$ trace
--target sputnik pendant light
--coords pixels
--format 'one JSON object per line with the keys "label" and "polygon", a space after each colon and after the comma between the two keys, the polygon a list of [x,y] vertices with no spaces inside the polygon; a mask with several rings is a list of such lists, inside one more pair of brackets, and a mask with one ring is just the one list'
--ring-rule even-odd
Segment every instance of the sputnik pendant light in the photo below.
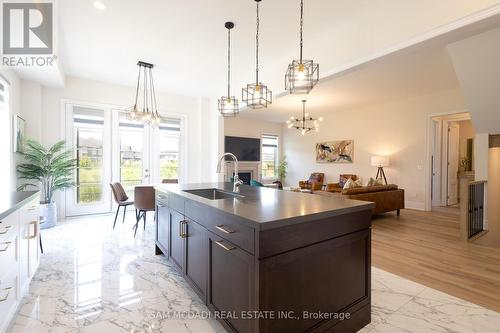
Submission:
{"label": "sputnik pendant light", "polygon": [[297,118],[293,116],[287,122],[288,128],[294,128],[300,131],[302,136],[313,130],[319,131],[319,122],[323,121],[323,118],[315,119],[309,116],[309,115],[305,110],[305,106],[306,100],[302,100],[302,116]]}
{"label": "sputnik pendant light", "polygon": [[231,95],[231,89],[230,85],[231,73],[231,31],[234,27],[234,22],[226,22],[225,27],[228,31],[228,77],[227,96],[222,96],[218,101],[218,109],[222,116],[227,117],[232,117],[236,116],[239,112],[238,99]]}
{"label": "sputnik pendant light", "polygon": [[246,103],[248,107],[255,109],[259,108],[263,108],[267,107],[267,105],[272,103],[272,91],[268,89],[268,87],[259,81],[259,33],[260,23],[259,8],[259,4],[262,0],[255,0],[256,4],[256,78],[255,83],[246,84],[246,88],[242,88],[242,101]]}
{"label": "sputnik pendant light", "polygon": [[303,0],[301,0],[300,3],[300,55],[299,60],[293,60],[291,64],[289,64],[285,77],[285,89],[294,94],[308,94],[319,81],[319,65],[312,60],[303,60],[303,13],[304,11]]}
{"label": "sputnik pendant light", "polygon": [[[153,127],[157,126],[162,121],[157,109],[157,103],[152,72],[154,65],[142,61],[138,61],[139,72],[138,76],[134,106],[132,108],[128,116],[131,120],[140,121]],[[139,105],[140,99],[139,94],[141,82],[143,86],[142,91],[142,103],[143,101],[142,109]]]}

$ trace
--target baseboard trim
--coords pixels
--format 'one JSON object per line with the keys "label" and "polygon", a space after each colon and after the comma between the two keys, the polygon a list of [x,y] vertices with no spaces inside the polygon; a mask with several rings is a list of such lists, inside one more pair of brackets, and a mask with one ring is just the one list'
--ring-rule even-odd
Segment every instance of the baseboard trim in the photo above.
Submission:
{"label": "baseboard trim", "polygon": [[425,211],[425,203],[421,202],[409,201],[405,201],[405,208],[417,210]]}

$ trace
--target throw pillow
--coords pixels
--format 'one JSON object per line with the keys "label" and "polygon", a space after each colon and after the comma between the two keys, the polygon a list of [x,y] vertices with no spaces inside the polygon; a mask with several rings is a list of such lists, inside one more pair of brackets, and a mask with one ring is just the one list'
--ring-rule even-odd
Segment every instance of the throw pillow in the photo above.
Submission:
{"label": "throw pillow", "polygon": [[343,189],[347,189],[359,187],[361,186],[359,184],[358,181],[353,181],[350,177],[345,184],[343,188]]}

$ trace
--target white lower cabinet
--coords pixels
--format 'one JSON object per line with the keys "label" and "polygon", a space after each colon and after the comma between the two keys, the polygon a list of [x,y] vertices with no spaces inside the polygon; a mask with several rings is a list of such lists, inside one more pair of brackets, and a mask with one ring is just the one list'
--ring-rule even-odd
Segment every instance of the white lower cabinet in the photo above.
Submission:
{"label": "white lower cabinet", "polygon": [[40,261],[39,232],[39,199],[37,198],[21,207],[21,208],[0,220],[0,332],[5,332],[15,314],[21,299],[28,292],[30,283],[38,267]]}

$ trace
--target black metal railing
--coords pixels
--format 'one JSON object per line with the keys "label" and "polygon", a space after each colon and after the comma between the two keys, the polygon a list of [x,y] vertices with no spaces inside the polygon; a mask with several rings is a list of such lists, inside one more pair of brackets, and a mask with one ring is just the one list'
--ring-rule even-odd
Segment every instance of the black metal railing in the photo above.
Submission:
{"label": "black metal railing", "polygon": [[484,230],[484,213],[485,195],[486,181],[477,181],[469,183],[468,188],[468,202],[467,213],[468,211],[467,220],[468,238],[471,238],[479,233]]}

